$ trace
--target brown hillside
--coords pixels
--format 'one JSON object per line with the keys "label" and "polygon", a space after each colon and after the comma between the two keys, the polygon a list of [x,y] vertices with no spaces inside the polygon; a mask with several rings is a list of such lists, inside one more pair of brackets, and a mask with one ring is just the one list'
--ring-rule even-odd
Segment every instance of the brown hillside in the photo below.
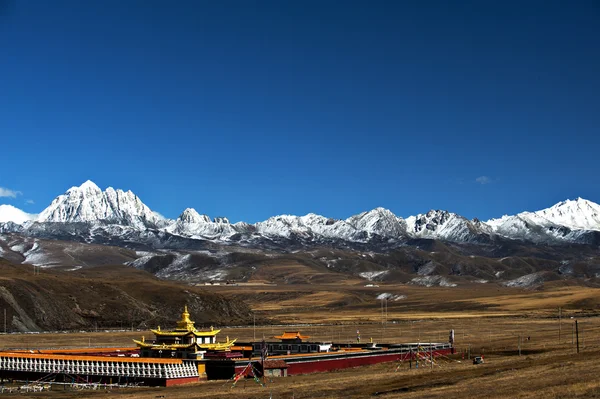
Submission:
{"label": "brown hillside", "polygon": [[4,328],[4,308],[7,316],[6,321],[7,331],[25,331],[124,328],[142,328],[173,324],[186,303],[198,326],[214,324],[218,325],[244,323],[251,319],[249,308],[239,299],[227,299],[219,294],[207,292],[200,288],[174,282],[160,280],[149,273],[125,266],[101,266],[82,269],[78,271],[42,270],[36,274],[31,266],[13,264],[0,258],[0,328]]}

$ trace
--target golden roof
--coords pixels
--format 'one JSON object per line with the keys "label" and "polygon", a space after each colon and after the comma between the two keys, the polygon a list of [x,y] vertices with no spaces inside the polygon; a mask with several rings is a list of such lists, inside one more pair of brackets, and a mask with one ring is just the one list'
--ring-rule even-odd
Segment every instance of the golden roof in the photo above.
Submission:
{"label": "golden roof", "polygon": [[197,343],[187,344],[166,344],[168,343],[156,344],[148,343],[144,341],[132,340],[141,348],[156,350],[173,350],[193,348],[196,344],[199,349],[216,350],[228,350],[235,343],[236,339],[232,339],[222,343],[209,343],[201,344]]}
{"label": "golden roof", "polygon": [[[189,335],[193,335],[197,337],[215,337],[221,330],[216,330],[211,326],[209,331],[198,331],[194,326],[194,321],[192,321],[186,304],[181,319],[177,323],[177,329],[170,331],[162,331],[160,327],[150,330],[158,337],[184,337]],[[141,341],[133,340],[139,347],[155,349],[166,349],[170,348],[174,350],[184,348],[188,348],[194,345],[197,345],[202,348],[211,349],[216,349],[227,348],[232,345],[235,340],[231,341],[228,338],[226,343],[222,344],[215,343],[211,344],[207,343],[203,344],[198,343],[186,344],[175,343],[171,344],[164,343],[154,344],[145,342],[145,338],[143,336]]]}
{"label": "golden roof", "polygon": [[303,340],[310,338],[309,336],[304,336],[300,334],[300,332],[296,331],[298,332],[284,332],[284,334],[279,336],[274,336],[275,339],[286,340],[298,339]]}
{"label": "golden roof", "polygon": [[166,331],[156,330],[150,329],[154,334],[158,336],[184,336],[192,334],[198,337],[215,336],[222,330],[201,331],[196,330],[192,331]]}
{"label": "golden roof", "polygon": [[190,315],[187,308],[187,305],[185,305],[181,320],[179,321],[178,321],[176,330],[195,331],[194,322],[190,319]]}

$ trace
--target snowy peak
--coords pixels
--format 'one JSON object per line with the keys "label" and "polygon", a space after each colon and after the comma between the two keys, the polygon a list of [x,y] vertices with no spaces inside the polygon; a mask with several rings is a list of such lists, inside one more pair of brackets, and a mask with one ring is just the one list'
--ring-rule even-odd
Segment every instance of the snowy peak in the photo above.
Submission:
{"label": "snowy peak", "polygon": [[356,229],[344,221],[329,218],[312,213],[310,213],[304,216],[282,215],[272,217],[262,222],[256,223],[256,232],[268,237],[284,237],[289,238],[298,237],[304,239],[337,239],[347,241],[355,241],[359,240],[358,233]]}
{"label": "snowy peak", "polygon": [[576,200],[570,200],[562,201],[549,208],[535,212],[534,214],[545,219],[554,224],[564,226],[576,230],[596,230],[600,231],[600,205],[578,197]]}
{"label": "snowy peak", "polygon": [[139,228],[160,226],[164,220],[148,208],[135,194],[130,191],[125,192],[121,190],[110,187],[103,192],[97,185],[88,180],[79,187],[72,187],[64,194],[57,197],[38,217],[38,222],[102,222],[114,224],[120,224]]}
{"label": "snowy peak", "polygon": [[210,218],[206,215],[200,215],[195,209],[191,208],[186,208],[183,212],[178,218],[178,222],[190,224],[206,223],[210,223]]}
{"label": "snowy peak", "polygon": [[359,214],[346,219],[346,222],[358,230],[371,234],[376,234],[385,237],[398,237],[404,235],[406,232],[406,223],[404,219],[397,217],[394,213],[387,209],[379,207],[370,211]]}
{"label": "snowy peak", "polygon": [[445,224],[454,215],[446,211],[436,210],[431,210],[426,214],[421,214],[407,218],[407,224],[410,220],[409,226],[410,226],[409,232],[417,234],[423,232],[424,230],[435,231],[441,226]]}
{"label": "snowy peak", "polygon": [[239,233],[247,230],[247,225],[241,224],[231,225],[226,217],[218,217],[211,221],[210,217],[206,215],[200,215],[194,208],[187,208],[179,217],[176,221],[166,227],[165,230],[170,233],[188,237],[207,239],[217,239],[226,240]]}
{"label": "snowy peak", "polygon": [[208,215],[202,215],[198,213],[194,208],[188,208],[178,217],[177,222],[187,224],[200,224],[204,223],[231,224],[227,217],[215,217],[212,222]]}
{"label": "snowy peak", "polygon": [[504,216],[500,218],[489,220],[486,224],[496,233],[508,237],[529,240],[538,242],[556,240],[577,241],[584,231],[600,231],[600,205],[584,199],[579,199],[562,201],[549,208],[534,212],[523,212],[513,216]]}
{"label": "snowy peak", "polygon": [[4,204],[0,206],[0,223],[5,223],[10,222],[18,224],[22,224],[28,221],[33,220],[37,217],[37,215],[29,214],[11,205]]}
{"label": "snowy peak", "polygon": [[102,191],[95,183],[90,180],[88,180],[78,187],[76,186],[72,187],[68,190],[67,190],[66,194],[77,195],[93,195],[102,193]]}
{"label": "snowy peak", "polygon": [[451,241],[463,241],[467,242],[476,239],[478,234],[488,233],[490,229],[477,220],[472,222],[465,218],[457,214],[442,210],[430,210],[428,213],[409,217],[406,220],[408,234],[420,238],[433,238]]}

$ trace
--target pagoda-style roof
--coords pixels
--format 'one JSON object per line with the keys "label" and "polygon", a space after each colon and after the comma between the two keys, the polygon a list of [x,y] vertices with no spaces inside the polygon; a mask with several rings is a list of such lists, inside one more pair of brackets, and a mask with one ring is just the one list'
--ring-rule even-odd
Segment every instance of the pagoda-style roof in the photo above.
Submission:
{"label": "pagoda-style roof", "polygon": [[194,323],[191,319],[186,305],[182,314],[182,318],[177,322],[177,326],[174,330],[168,331],[161,331],[160,327],[150,330],[157,336],[184,336],[192,334],[198,337],[215,336],[220,332],[220,330],[216,330],[211,326],[209,331],[199,331],[195,328]]}
{"label": "pagoda-style roof", "polygon": [[[146,342],[143,336],[141,341],[137,340],[133,340],[141,349],[158,350],[170,350],[174,351],[183,350],[204,350],[227,351],[235,343],[236,339],[230,340],[228,336],[225,342],[215,342],[216,336],[220,331],[210,327],[210,331],[199,331],[194,327],[194,323],[190,318],[187,306],[185,306],[181,319],[177,323],[177,328],[170,331],[161,331],[160,326],[156,329],[150,330],[158,337],[162,338],[156,340],[159,342]],[[215,338],[206,340],[187,339],[184,337],[190,337],[191,335],[198,337],[215,337]],[[181,340],[177,339],[173,340],[166,337],[181,337]]]}
{"label": "pagoda-style roof", "polygon": [[186,336],[192,334],[198,337],[213,336],[217,335],[221,330],[212,329],[209,331],[179,331],[175,330],[171,331],[162,331],[159,329],[150,329],[156,336]]}
{"label": "pagoda-style roof", "polygon": [[301,335],[299,331],[295,331],[297,332],[284,332],[283,335],[278,336],[274,336],[275,339],[286,340],[306,340],[311,337],[309,336],[305,336]]}
{"label": "pagoda-style roof", "polygon": [[227,341],[222,343],[214,343],[210,344],[208,343],[200,344],[196,343],[186,344],[170,344],[166,343],[158,344],[147,342],[144,340],[141,341],[137,340],[132,340],[141,348],[153,350],[178,350],[196,348],[204,350],[229,350],[231,346],[235,343],[236,339],[231,340],[227,339]]}

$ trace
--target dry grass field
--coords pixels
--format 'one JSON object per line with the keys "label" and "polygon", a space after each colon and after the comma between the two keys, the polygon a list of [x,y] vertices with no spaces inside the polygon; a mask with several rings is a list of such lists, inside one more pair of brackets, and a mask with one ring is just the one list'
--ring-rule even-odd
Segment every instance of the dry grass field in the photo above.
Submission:
{"label": "dry grass field", "polygon": [[[209,289],[231,298],[244,299],[257,315],[257,320],[273,320],[282,324],[223,328],[221,338],[227,335],[244,341],[264,337],[269,338],[286,330],[299,330],[317,340],[354,343],[359,328],[362,340],[372,339],[376,342],[417,342],[446,341],[450,329],[454,329],[458,353],[450,358],[438,359],[432,369],[429,364],[410,369],[407,363],[391,363],[324,373],[267,380],[263,387],[251,380],[241,381],[234,387],[228,381],[212,381],[170,388],[134,388],[103,391],[71,391],[60,388],[48,393],[17,395],[23,397],[79,398],[213,398],[398,398],[460,398],[484,396],[490,398],[600,398],[600,319],[598,315],[600,290],[584,287],[547,286],[544,290],[530,291],[482,285],[452,288],[428,288],[408,286],[367,287],[343,283],[339,285],[305,286],[216,286]],[[133,332],[57,334],[17,334],[0,336],[3,348],[130,345],[132,339],[149,332]],[[391,299],[385,304],[375,298],[382,293],[406,297],[396,300]],[[574,320],[578,320],[580,351],[577,355],[573,328]],[[474,365],[467,357],[484,354],[486,364]],[[558,320],[558,307],[562,307],[562,320]],[[519,335],[521,339],[521,353],[519,357]]]}

